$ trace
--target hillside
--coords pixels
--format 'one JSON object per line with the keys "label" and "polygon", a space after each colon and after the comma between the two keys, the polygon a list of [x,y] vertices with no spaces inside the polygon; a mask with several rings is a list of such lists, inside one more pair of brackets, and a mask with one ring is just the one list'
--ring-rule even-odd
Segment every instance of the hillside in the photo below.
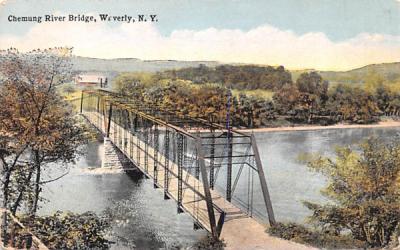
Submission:
{"label": "hillside", "polygon": [[[222,64],[215,61],[187,61],[165,60],[143,60],[132,58],[102,59],[76,56],[72,58],[73,66],[73,70],[76,72],[101,72],[112,79],[121,72],[153,72],[196,67],[202,64],[212,68]],[[316,71],[325,79],[329,81],[333,84],[338,83],[363,83],[367,75],[372,73],[383,77],[386,81],[393,82],[400,81],[400,62],[395,62],[393,63],[372,64],[363,67],[347,71]],[[295,81],[301,73],[315,71],[312,69],[305,69],[303,70],[290,70],[293,80]]]}
{"label": "hillside", "polygon": [[378,75],[382,77],[386,80],[392,82],[400,79],[400,62],[395,62],[393,63],[372,64],[366,66],[348,71],[339,72],[331,71],[321,71],[319,72],[323,78],[332,82],[339,82],[358,83],[363,82],[367,75],[373,73]]}
{"label": "hillside", "polygon": [[92,58],[76,56],[72,58],[73,68],[74,71],[86,72],[90,71],[91,72],[95,71],[100,72],[112,72],[116,73],[125,72],[153,72],[166,70],[183,68],[190,67],[196,67],[202,64],[213,67],[219,64],[213,61],[186,61],[164,60],[142,60],[134,58],[103,59],[96,58]]}

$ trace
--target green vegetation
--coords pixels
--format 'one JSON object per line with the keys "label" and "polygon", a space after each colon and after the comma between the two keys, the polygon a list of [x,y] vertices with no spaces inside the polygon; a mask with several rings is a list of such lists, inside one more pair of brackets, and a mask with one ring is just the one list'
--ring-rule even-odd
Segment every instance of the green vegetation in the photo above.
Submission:
{"label": "green vegetation", "polygon": [[60,94],[70,94],[78,91],[78,89],[74,83],[72,82],[70,83],[65,83],[62,85],[61,85],[59,89],[60,89]]}
{"label": "green vegetation", "polygon": [[372,72],[364,76],[365,85],[337,84],[332,86],[316,72],[299,71],[295,82],[291,81],[290,73],[282,67],[277,68],[256,66],[235,66],[223,65],[211,69],[203,65],[197,68],[189,68],[153,74],[147,73],[128,73],[122,74],[115,79],[115,86],[116,90],[134,98],[158,105],[166,109],[177,110],[180,114],[203,118],[215,122],[225,124],[228,102],[230,98],[230,111],[233,126],[250,128],[297,124],[314,124],[327,125],[341,122],[362,124],[378,122],[382,116],[398,116],[400,112],[400,96],[399,87],[377,74]]}
{"label": "green vegetation", "polygon": [[328,249],[362,249],[368,247],[364,242],[354,239],[350,234],[340,235],[336,234],[330,231],[324,231],[320,229],[311,229],[299,224],[293,223],[277,223],[269,228],[268,228],[267,232],[271,235],[288,240],[290,240],[302,244],[310,245],[314,247]]}
{"label": "green vegetation", "polygon": [[365,242],[372,247],[386,246],[400,225],[400,143],[396,141],[385,143],[380,139],[371,138],[359,145],[359,149],[352,149],[348,147],[336,148],[336,160],[322,156],[318,156],[308,163],[309,168],[326,176],[328,180],[328,185],[321,193],[333,201],[333,203],[322,205],[306,202],[306,206],[313,211],[312,221],[327,229],[339,234],[349,230],[355,239]]}
{"label": "green vegetation", "polygon": [[209,235],[207,235],[207,236],[203,238],[192,247],[192,249],[203,250],[223,250],[225,246],[225,244],[223,240],[216,240],[212,237]]}
{"label": "green vegetation", "polygon": [[272,97],[276,106],[276,110],[283,115],[288,115],[292,116],[292,119],[296,119],[300,121],[307,121],[307,123],[312,123],[314,115],[319,115],[325,106],[328,99],[327,90],[328,92],[328,82],[324,81],[321,76],[314,72],[309,73],[304,73],[300,75],[295,84],[286,85]]}
{"label": "green vegetation", "polygon": [[386,82],[395,83],[400,81],[400,65],[399,61],[394,63],[373,64],[365,66],[360,68],[342,72],[327,71],[323,71],[319,72],[323,78],[331,82],[346,83],[356,84],[354,83],[364,83],[367,81],[366,78],[369,75],[373,74],[378,75]]}
{"label": "green vegetation", "polygon": [[220,123],[225,125],[227,114],[228,98],[231,98],[231,106],[230,110],[233,124],[239,127],[254,127],[267,126],[269,121],[274,119],[274,114],[272,102],[263,98],[254,97],[241,94],[238,96],[233,96],[228,89],[216,84],[207,84],[197,85],[185,80],[180,80],[160,79],[156,74],[151,77],[146,76],[147,81],[143,79],[145,76],[133,74],[123,74],[115,79],[115,87],[117,91],[133,98],[133,99],[140,100],[151,105],[157,105],[169,110],[174,110],[179,115],[197,117]]}
{"label": "green vegetation", "polygon": [[241,96],[239,95],[244,95],[250,97],[258,99],[262,99],[272,101],[273,99],[274,93],[273,91],[260,89],[254,90],[241,90],[233,89],[232,91],[232,95],[237,98]]}
{"label": "green vegetation", "polygon": [[3,207],[11,210],[14,214],[25,201],[32,215],[37,212],[41,187],[44,183],[42,175],[43,169],[51,163],[65,163],[73,161],[79,152],[76,148],[86,142],[84,129],[73,116],[70,106],[61,97],[57,92],[56,86],[61,84],[67,80],[68,57],[60,54],[65,51],[54,50],[46,51],[36,51],[25,54],[10,50],[1,54],[1,74],[4,76],[0,92],[0,101],[2,108],[0,112],[0,158],[2,165],[1,173],[3,180]]}
{"label": "green vegetation", "polygon": [[290,71],[285,70],[283,66],[280,66],[276,68],[269,66],[266,67],[249,65],[238,66],[226,65],[222,65],[211,68],[201,64],[199,67],[191,68],[186,68],[178,70],[171,70],[160,73],[161,78],[178,79],[189,80],[196,84],[213,83],[220,83],[224,86],[229,88],[253,90],[254,89],[259,89],[278,90],[284,85],[292,82]]}
{"label": "green vegetation", "polygon": [[[16,50],[12,49],[0,52],[0,72],[2,76],[0,86],[0,104],[2,108],[0,112],[0,166],[2,201],[2,208],[9,210],[14,215],[22,209],[28,214],[30,218],[34,219],[39,208],[43,186],[62,177],[62,175],[50,180],[44,174],[45,170],[58,164],[62,165],[74,161],[77,155],[83,153],[80,146],[86,143],[88,138],[85,127],[76,119],[69,104],[59,95],[57,87],[70,80],[69,71],[70,66],[69,59],[72,51],[66,47],[46,50],[37,50],[26,53],[20,53]],[[6,236],[7,226],[7,215],[4,211],[2,225],[2,236]],[[9,242],[4,237],[3,242]]]}
{"label": "green vegetation", "polygon": [[315,240],[313,235],[317,232],[322,233],[329,237],[333,236],[342,239],[351,236],[355,242],[362,242],[369,247],[376,247],[395,246],[399,244],[398,239],[400,234],[400,144],[397,138],[387,143],[375,138],[371,138],[361,143],[358,148],[344,147],[337,147],[335,159],[318,155],[309,156],[308,167],[312,170],[322,174],[327,178],[327,186],[320,192],[331,201],[324,204],[318,204],[311,202],[303,202],[313,213],[309,220],[320,230],[312,232],[298,225],[280,225],[269,230],[272,234],[291,239],[297,238],[311,244],[319,241],[319,235]]}
{"label": "green vegetation", "polygon": [[[33,234],[40,239],[40,241],[50,249],[108,249],[111,243],[111,242],[104,238],[108,230],[109,230],[111,226],[106,218],[102,218],[91,212],[87,212],[82,214],[66,213],[57,212],[50,216],[35,217],[35,218],[28,216],[20,216],[19,221]],[[18,240],[18,232],[17,235]]]}

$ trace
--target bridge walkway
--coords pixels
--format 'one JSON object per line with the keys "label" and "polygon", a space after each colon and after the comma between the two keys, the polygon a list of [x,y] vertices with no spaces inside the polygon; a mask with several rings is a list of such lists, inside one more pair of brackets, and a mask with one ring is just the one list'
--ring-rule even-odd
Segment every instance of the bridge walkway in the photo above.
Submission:
{"label": "bridge walkway", "polygon": [[[261,223],[243,212],[240,208],[229,202],[215,190],[210,190],[212,199],[215,216],[217,221],[224,220],[220,238],[224,239],[228,249],[311,249],[303,245],[269,236],[265,231],[267,226]],[[109,138],[113,143],[126,157],[130,159],[135,166],[149,178],[154,181],[155,188],[165,189],[165,185],[168,185],[167,197],[178,201],[179,181],[178,165],[176,163],[169,161],[167,172],[165,165],[166,160],[163,154],[159,153],[152,147],[147,144],[147,157],[144,148],[146,143],[133,134],[111,120],[110,125]],[[183,168],[182,172],[183,180],[182,209],[190,215],[197,223],[201,227],[211,232],[209,215],[208,215],[203,183]],[[107,134],[104,116],[98,112],[88,111],[83,111],[82,114],[88,121],[92,125],[104,134]],[[121,137],[116,136],[116,133],[125,135]],[[222,212],[224,212],[225,217],[221,219]],[[157,164],[157,171],[152,167]],[[167,173],[168,182],[165,181],[166,177]],[[118,141],[114,138],[120,138]]]}

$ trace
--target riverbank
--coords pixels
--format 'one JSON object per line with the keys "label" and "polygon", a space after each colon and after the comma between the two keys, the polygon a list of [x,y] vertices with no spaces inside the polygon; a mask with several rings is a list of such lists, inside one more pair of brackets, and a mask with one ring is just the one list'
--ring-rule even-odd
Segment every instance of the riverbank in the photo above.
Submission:
{"label": "riverbank", "polygon": [[373,124],[338,124],[325,126],[311,125],[296,126],[284,127],[263,128],[247,129],[238,129],[238,131],[243,132],[273,132],[296,131],[305,131],[320,130],[337,129],[341,129],[364,128],[377,128],[396,127],[400,127],[400,121],[395,121],[391,120],[389,121],[383,121]]}

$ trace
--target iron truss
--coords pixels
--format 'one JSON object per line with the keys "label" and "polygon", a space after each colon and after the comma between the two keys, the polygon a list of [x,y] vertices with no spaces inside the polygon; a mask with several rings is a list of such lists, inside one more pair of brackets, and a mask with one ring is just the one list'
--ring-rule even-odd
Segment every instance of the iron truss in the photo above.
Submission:
{"label": "iron truss", "polygon": [[[267,218],[270,224],[276,223],[264,172],[254,134],[243,133],[228,126],[227,127],[198,118],[183,115],[177,110],[166,109],[156,104],[135,100],[114,92],[103,90],[87,90],[82,92],[81,98],[77,104],[81,113],[96,114],[96,120],[91,120],[92,125],[96,127],[107,137],[111,136],[113,144],[131,159],[134,155],[136,163],[143,167],[144,174],[152,178],[154,182],[154,187],[163,189],[165,199],[173,198],[176,200],[178,214],[185,211],[184,201],[185,193],[191,191],[194,195],[194,202],[205,201],[207,210],[209,230],[215,238],[219,237],[225,218],[230,216],[224,205],[212,198],[216,192],[223,196],[224,200],[237,206],[247,215],[263,219]],[[196,218],[196,214],[192,214],[197,226],[201,226],[203,218]],[[177,186],[172,186],[171,178],[177,179]],[[172,167],[177,167],[177,171],[172,171]]]}

